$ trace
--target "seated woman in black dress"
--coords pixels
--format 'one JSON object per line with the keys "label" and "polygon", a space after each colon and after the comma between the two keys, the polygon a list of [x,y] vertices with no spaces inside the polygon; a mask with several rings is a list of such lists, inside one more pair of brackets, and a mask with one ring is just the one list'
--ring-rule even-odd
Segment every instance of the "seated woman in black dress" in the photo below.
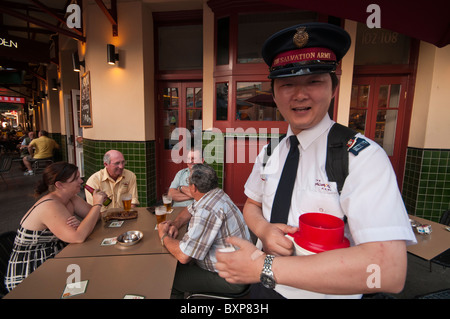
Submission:
{"label": "seated woman in black dress", "polygon": [[[93,205],[87,203],[77,195],[80,191],[83,181],[80,176],[77,166],[64,162],[60,162],[49,165],[45,170],[35,192],[36,197],[42,196],[25,215],[21,221],[15,240],[13,249],[9,262],[5,282],[6,287],[10,291],[21,282],[47,259],[52,258],[69,243],[81,243],[89,236],[100,217],[100,209],[106,196],[103,192],[95,191]],[[80,223],[77,217],[83,220]]]}

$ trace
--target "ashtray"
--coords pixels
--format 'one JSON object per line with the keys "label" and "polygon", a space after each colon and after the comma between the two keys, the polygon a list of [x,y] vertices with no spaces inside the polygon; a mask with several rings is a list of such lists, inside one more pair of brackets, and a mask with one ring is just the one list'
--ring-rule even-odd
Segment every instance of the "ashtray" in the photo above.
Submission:
{"label": "ashtray", "polygon": [[139,242],[143,237],[143,233],[139,231],[128,231],[122,234],[117,237],[117,242],[122,245],[126,246],[130,246],[135,244]]}

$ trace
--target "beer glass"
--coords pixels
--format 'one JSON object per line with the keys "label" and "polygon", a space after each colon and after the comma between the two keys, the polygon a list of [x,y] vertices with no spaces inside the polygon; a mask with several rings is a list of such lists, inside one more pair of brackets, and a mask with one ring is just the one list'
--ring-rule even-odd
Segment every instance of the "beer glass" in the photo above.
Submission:
{"label": "beer glass", "polygon": [[165,206],[168,213],[171,211],[172,207],[172,197],[166,193],[162,195],[162,197],[164,205]]}
{"label": "beer glass", "polygon": [[125,194],[121,196],[122,201],[124,210],[126,211],[130,211],[131,209],[131,204],[132,198],[131,194]]}
{"label": "beer glass", "polygon": [[157,225],[158,224],[162,222],[166,221],[166,217],[167,211],[166,206],[160,205],[162,206],[159,206],[155,207],[155,213],[157,221]]}

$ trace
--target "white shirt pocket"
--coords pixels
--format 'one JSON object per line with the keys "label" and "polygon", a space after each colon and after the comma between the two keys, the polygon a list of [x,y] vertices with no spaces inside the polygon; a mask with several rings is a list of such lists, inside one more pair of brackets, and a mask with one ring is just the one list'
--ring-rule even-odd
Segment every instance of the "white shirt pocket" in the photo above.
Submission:
{"label": "white shirt pocket", "polygon": [[303,190],[297,191],[295,195],[296,199],[294,202],[294,211],[300,216],[301,214],[313,212],[320,213],[324,213],[332,215],[337,217],[341,219],[344,217],[344,213],[341,207],[339,199],[339,194],[335,192],[320,191],[307,189],[308,190]]}

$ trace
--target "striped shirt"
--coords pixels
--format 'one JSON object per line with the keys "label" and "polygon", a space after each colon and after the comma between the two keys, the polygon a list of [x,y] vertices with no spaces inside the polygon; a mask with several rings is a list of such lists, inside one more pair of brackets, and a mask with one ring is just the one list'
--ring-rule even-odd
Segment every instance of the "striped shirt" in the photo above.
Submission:
{"label": "striped shirt", "polygon": [[188,211],[192,216],[190,220],[188,230],[181,241],[179,246],[182,252],[195,260],[198,266],[209,271],[217,272],[215,265],[217,261],[215,254],[217,249],[229,247],[231,245],[225,242],[227,237],[234,236],[249,240],[250,242],[250,234],[247,226],[244,221],[242,213],[239,209],[222,189],[217,188],[208,192],[199,200],[188,206]]}

